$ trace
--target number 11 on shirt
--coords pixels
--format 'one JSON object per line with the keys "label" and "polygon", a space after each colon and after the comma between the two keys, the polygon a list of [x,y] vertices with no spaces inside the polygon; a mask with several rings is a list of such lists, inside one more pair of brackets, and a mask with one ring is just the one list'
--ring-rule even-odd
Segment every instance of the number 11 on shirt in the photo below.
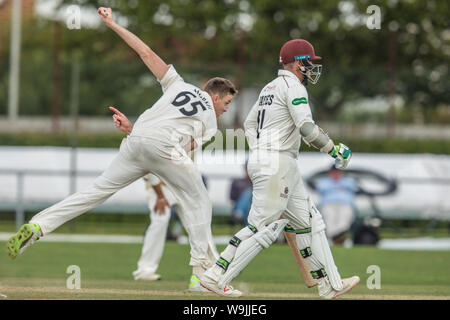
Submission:
{"label": "number 11 on shirt", "polygon": [[259,138],[260,132],[262,130],[264,121],[265,113],[266,110],[264,109],[260,110],[259,109],[257,116],[257,138]]}

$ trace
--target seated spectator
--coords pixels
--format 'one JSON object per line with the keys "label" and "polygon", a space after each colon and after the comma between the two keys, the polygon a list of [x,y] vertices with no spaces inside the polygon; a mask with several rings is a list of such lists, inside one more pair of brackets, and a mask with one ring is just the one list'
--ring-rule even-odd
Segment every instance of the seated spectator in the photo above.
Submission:
{"label": "seated spectator", "polygon": [[318,180],[316,186],[316,190],[319,194],[319,209],[326,225],[326,230],[328,238],[336,245],[341,245],[347,238],[346,234],[350,231],[355,218],[354,213],[354,200],[357,187],[354,179],[349,177],[344,177],[344,171],[339,170],[333,165],[328,172],[328,177],[325,177]]}

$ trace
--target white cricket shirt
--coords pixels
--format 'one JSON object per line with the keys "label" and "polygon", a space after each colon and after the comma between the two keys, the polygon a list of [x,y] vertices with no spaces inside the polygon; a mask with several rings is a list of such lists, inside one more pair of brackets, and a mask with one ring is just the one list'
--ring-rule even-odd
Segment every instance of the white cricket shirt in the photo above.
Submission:
{"label": "white cricket shirt", "polygon": [[208,141],[214,136],[217,130],[217,121],[212,100],[209,94],[193,85],[185,82],[172,65],[170,65],[169,69],[160,81],[163,90],[163,94],[157,102],[150,108],[141,114],[134,125],[130,136],[152,137],[162,139],[175,145],[180,144],[184,145],[194,139],[199,146]]}
{"label": "white cricket shirt", "polygon": [[250,111],[244,123],[245,133],[251,150],[257,149],[270,151],[287,152],[291,154],[296,158],[298,155],[301,142],[300,127],[305,121],[313,122],[307,90],[297,77],[292,72],[285,70],[278,70],[278,77],[266,85],[260,93],[258,99]]}

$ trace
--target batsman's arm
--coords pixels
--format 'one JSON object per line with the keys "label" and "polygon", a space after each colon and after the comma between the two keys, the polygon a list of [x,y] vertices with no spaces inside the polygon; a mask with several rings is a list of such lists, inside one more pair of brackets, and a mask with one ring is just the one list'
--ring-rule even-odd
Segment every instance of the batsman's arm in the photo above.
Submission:
{"label": "batsman's arm", "polygon": [[317,149],[322,153],[326,153],[335,158],[336,166],[339,169],[344,169],[350,160],[351,156],[351,152],[349,148],[343,144],[335,145],[332,139],[314,122],[309,102],[309,96],[304,86],[287,86],[285,96],[287,106],[295,124],[299,129],[300,134],[305,142],[309,145]]}
{"label": "batsman's arm", "polygon": [[98,9],[98,13],[103,22],[111,29],[117,33],[140,57],[145,64],[158,80],[161,80],[166,73],[169,69],[169,66],[147,45],[135,35],[115,22],[112,17],[112,10],[109,8],[104,8],[102,7]]}
{"label": "batsman's arm", "polygon": [[342,143],[335,145],[332,139],[330,139],[326,133],[318,126],[314,122],[310,121],[305,121],[300,127],[300,133],[302,136],[304,141],[309,145],[311,145],[319,150],[324,153],[327,153],[335,159],[335,164],[337,169],[345,169],[350,161],[352,155],[351,150],[347,146]]}

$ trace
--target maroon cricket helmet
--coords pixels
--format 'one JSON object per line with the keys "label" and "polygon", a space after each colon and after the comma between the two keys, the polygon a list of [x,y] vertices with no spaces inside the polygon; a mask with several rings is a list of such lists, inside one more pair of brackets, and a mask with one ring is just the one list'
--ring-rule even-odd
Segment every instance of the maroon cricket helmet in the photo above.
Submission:
{"label": "maroon cricket helmet", "polygon": [[292,39],[294,40],[287,41],[282,47],[280,51],[280,61],[279,59],[280,64],[285,64],[293,62],[297,60],[301,60],[305,59],[310,60],[317,60],[322,58],[315,55],[314,49],[312,45],[307,41],[303,39]]}

